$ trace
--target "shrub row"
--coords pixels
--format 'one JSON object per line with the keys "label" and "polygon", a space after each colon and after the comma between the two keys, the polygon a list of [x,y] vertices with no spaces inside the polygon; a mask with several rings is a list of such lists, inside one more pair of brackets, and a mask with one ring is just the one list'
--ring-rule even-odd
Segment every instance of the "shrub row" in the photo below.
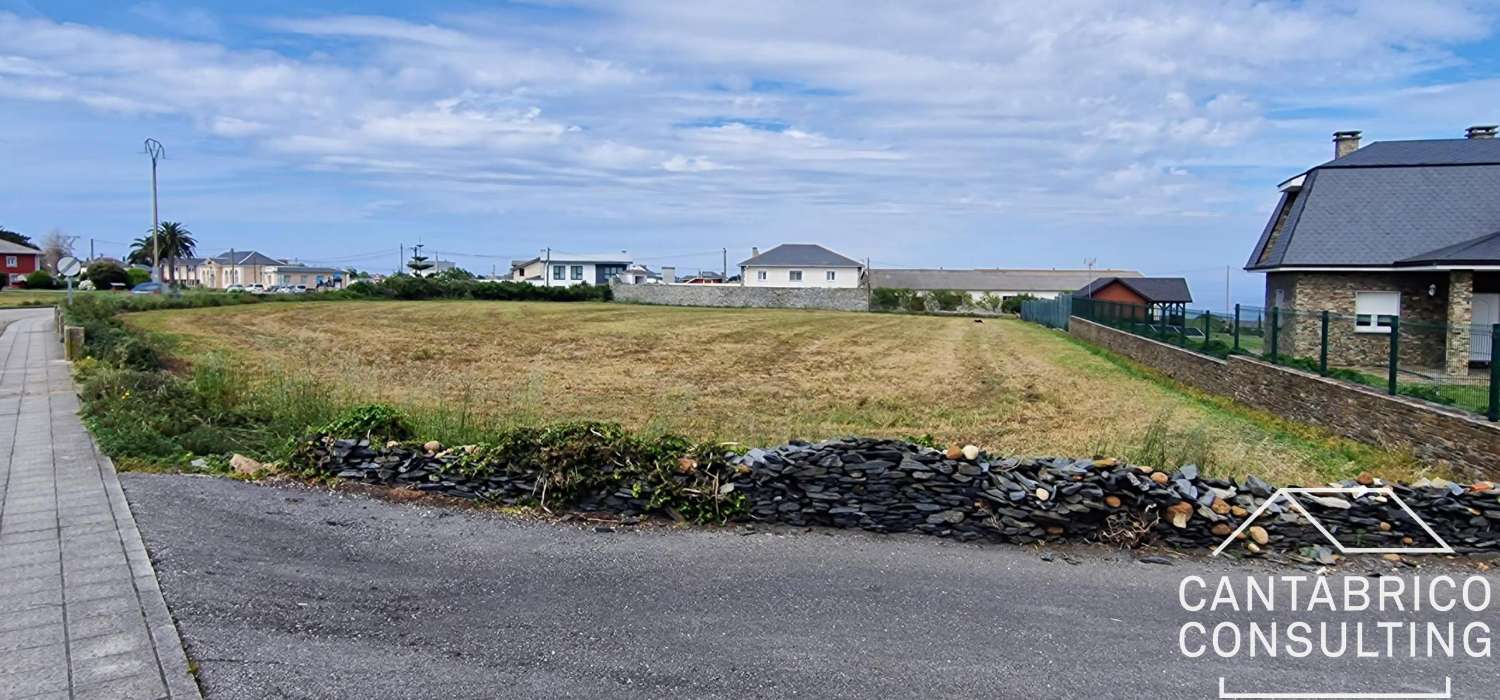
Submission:
{"label": "shrub row", "polygon": [[365,280],[352,283],[342,294],[360,298],[378,298],[408,300],[437,299],[466,299],[520,301],[610,301],[613,294],[607,285],[586,285],[548,287],[508,281],[486,281],[440,277],[419,277],[396,275],[377,282]]}
{"label": "shrub row", "polygon": [[888,311],[929,312],[938,311],[960,311],[964,310],[1018,314],[1022,302],[1036,298],[1031,295],[1025,294],[1004,298],[997,294],[987,293],[976,298],[962,290],[938,290],[922,291],[899,288],[876,288],[871,290],[870,305],[873,310]]}

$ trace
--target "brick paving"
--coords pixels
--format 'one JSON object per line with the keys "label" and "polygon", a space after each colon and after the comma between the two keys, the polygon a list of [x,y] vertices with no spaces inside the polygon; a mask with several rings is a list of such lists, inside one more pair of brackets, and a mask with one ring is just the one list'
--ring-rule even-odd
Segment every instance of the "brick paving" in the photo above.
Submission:
{"label": "brick paving", "polygon": [[151,563],[110,461],[100,454],[77,415],[79,403],[48,309],[0,311],[0,449],[0,698],[199,698],[176,628],[168,612]]}

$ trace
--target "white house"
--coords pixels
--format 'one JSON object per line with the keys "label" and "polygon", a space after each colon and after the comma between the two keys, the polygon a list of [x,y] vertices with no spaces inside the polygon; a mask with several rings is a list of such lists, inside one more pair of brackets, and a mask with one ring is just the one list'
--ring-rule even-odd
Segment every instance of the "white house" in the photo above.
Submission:
{"label": "white house", "polygon": [[1137,278],[1142,276],[1140,272],[1130,270],[1088,269],[871,269],[869,273],[870,287],[931,291],[945,290],[964,291],[976,299],[988,294],[1004,299],[1016,296],[1027,295],[1038,298],[1054,298],[1068,295],[1101,277]]}
{"label": "white house", "polygon": [[617,276],[618,280],[624,284],[657,284],[663,282],[663,276],[659,273],[652,271],[646,266],[638,264],[633,264]]}
{"label": "white house", "polygon": [[851,288],[860,286],[864,267],[861,263],[816,244],[781,244],[761,254],[757,249],[752,249],[752,257],[740,263],[741,283],[746,286],[769,287],[794,287]]}
{"label": "white house", "polygon": [[510,281],[529,283],[538,286],[570,286],[582,284],[607,285],[611,278],[623,272],[630,266],[631,260],[627,252],[604,254],[570,254],[553,251],[547,255],[527,260],[512,260]]}

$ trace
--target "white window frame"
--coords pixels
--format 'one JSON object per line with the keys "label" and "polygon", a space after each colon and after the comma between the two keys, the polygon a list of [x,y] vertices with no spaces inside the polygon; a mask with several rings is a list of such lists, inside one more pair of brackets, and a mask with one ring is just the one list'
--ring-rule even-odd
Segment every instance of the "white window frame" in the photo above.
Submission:
{"label": "white window frame", "polygon": [[571,281],[582,281],[584,278],[584,265],[571,265],[569,272]]}
{"label": "white window frame", "polygon": [[1356,291],[1355,296],[1355,333],[1382,334],[1390,334],[1391,324],[1388,319],[1399,318],[1401,311],[1401,294],[1396,291]]}
{"label": "white window frame", "polygon": [[560,264],[552,265],[552,279],[555,281],[566,281],[566,265]]}
{"label": "white window frame", "polygon": [[767,271],[763,270],[758,270],[756,273],[756,279],[762,281],[766,280],[768,277]]}
{"label": "white window frame", "polygon": [[799,282],[803,280],[803,271],[799,270],[789,270],[789,281]]}
{"label": "white window frame", "polygon": [[6,266],[13,268],[19,266],[18,260],[18,256],[6,256]]}
{"label": "white window frame", "polygon": [[827,270],[826,273],[825,281],[836,281],[836,270]]}

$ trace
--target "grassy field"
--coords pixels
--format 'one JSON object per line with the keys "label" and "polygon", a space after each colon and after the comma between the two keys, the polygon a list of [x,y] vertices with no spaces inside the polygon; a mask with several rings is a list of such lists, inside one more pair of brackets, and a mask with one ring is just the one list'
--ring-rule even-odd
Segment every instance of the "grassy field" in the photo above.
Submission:
{"label": "grassy field", "polygon": [[[0,308],[12,308],[34,306],[49,306],[61,304],[66,301],[67,294],[66,290],[33,290],[6,288],[0,291]],[[85,294],[94,292],[79,292],[75,290],[75,294]]]}
{"label": "grassy field", "polygon": [[1117,455],[1155,466],[1194,462],[1226,476],[1253,473],[1276,480],[1307,483],[1347,477],[1366,469],[1391,477],[1413,477],[1419,470],[1409,456],[1369,448],[1173,385],[1146,371],[1049,330],[1020,321],[780,310],[726,310],[592,304],[432,301],[260,305],[144,313],[127,316],[127,323],[169,339],[174,355],[186,364],[221,358],[263,376],[287,375],[320,381],[334,400],[382,400],[418,411],[457,411],[494,426],[581,418],[611,420],[638,429],[757,444],[845,435],[933,436],[942,442],[973,442],[1004,454]]}

